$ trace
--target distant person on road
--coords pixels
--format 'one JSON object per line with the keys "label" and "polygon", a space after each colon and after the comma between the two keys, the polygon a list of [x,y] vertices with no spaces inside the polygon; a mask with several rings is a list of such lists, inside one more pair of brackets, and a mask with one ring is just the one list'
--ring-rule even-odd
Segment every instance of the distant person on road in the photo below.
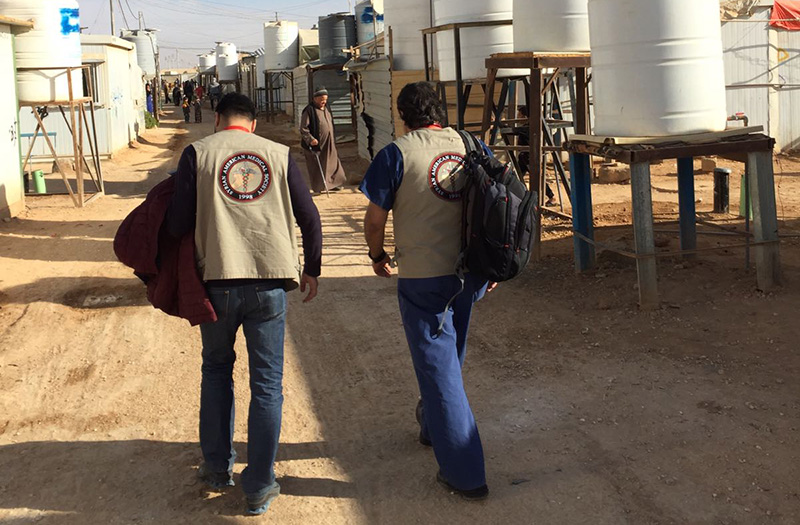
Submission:
{"label": "distant person on road", "polygon": [[483,450],[477,426],[464,389],[462,371],[473,304],[483,297],[491,285],[486,280],[468,272],[463,285],[455,273],[461,248],[462,212],[461,192],[465,184],[463,166],[466,148],[462,138],[454,129],[441,127],[444,115],[439,97],[431,83],[419,82],[406,85],[397,98],[397,108],[408,132],[378,153],[369,168],[360,188],[370,202],[365,216],[365,234],[373,271],[379,277],[391,278],[392,261],[384,246],[385,232],[389,211],[393,214],[395,256],[399,279],[397,284],[400,312],[421,394],[416,413],[420,427],[419,442],[432,447],[440,469],[435,477],[444,487],[470,501],[488,497]]}
{"label": "distant person on road", "polygon": [[155,115],[154,106],[154,101],[152,87],[151,83],[147,81],[146,86],[146,107],[147,111],[153,115]]}
{"label": "distant person on road", "polygon": [[197,98],[193,103],[194,109],[195,123],[201,123],[202,121],[202,104],[201,99]]}
{"label": "distant person on road", "polygon": [[300,131],[302,140],[300,144],[303,148],[312,191],[321,192],[327,189],[336,190],[346,183],[346,174],[339,157],[335,142],[335,132],[332,113],[328,105],[328,91],[322,87],[315,91],[311,104],[307,105],[302,112]]}
{"label": "distant person on road", "polygon": [[222,94],[222,90],[221,86],[215,77],[209,85],[209,94],[211,109],[214,110],[215,106],[219,101]]}
{"label": "distant person on road", "polygon": [[194,86],[191,80],[186,80],[183,84],[183,92],[184,96],[188,98],[190,103],[192,102],[194,95]]}
{"label": "distant person on road", "polygon": [[198,100],[202,101],[205,95],[205,90],[203,86],[202,85],[198,85],[195,89],[195,95]]}
{"label": "distant person on road", "polygon": [[188,98],[184,96],[183,99],[182,104],[181,106],[183,111],[185,122],[185,123],[189,123],[190,121],[191,109],[191,103]]}
{"label": "distant person on road", "polygon": [[164,94],[164,100],[166,104],[170,103],[169,88],[166,79],[162,79],[162,85],[161,83],[162,90]]}
{"label": "distant person on road", "polygon": [[[288,147],[254,135],[256,108],[247,96],[235,93],[222,98],[216,110],[215,133],[188,146],[182,154],[175,177],[175,192],[165,219],[166,232],[177,239],[194,230],[197,266],[219,321],[200,325],[202,340],[202,375],[200,405],[200,441],[204,462],[199,471],[200,480],[217,490],[234,485],[232,472],[236,456],[233,445],[234,413],[233,369],[236,356],[234,345],[238,329],[243,326],[248,358],[251,396],[248,415],[247,466],[240,476],[249,514],[263,514],[281,490],[274,473],[281,423],[286,292],[300,287],[306,303],[315,299],[321,267],[322,236],[320,218],[300,170],[289,153]],[[295,229],[296,222],[302,234],[304,265],[301,275]]]}
{"label": "distant person on road", "polygon": [[172,92],[173,100],[173,102],[176,107],[180,106],[182,98],[182,94],[180,86],[178,82],[175,82]]}

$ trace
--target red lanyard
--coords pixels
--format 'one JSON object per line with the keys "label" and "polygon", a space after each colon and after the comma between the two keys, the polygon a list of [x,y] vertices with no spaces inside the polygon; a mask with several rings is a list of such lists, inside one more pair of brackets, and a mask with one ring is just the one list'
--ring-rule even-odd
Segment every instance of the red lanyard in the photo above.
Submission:
{"label": "red lanyard", "polygon": [[230,126],[223,129],[224,130],[236,130],[243,131],[247,133],[251,133],[251,130],[246,128],[242,126]]}
{"label": "red lanyard", "polygon": [[443,129],[441,125],[439,124],[433,124],[429,126],[427,126],[423,129],[439,129],[439,130]]}

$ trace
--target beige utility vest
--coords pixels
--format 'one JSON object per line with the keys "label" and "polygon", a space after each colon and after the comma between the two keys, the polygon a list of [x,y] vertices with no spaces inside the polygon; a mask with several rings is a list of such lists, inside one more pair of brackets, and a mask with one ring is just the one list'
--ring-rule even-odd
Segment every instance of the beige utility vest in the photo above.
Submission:
{"label": "beige utility vest", "polygon": [[197,217],[195,233],[197,263],[204,281],[228,279],[287,279],[287,290],[298,287],[300,272],[299,255],[287,176],[289,148],[253,134],[238,130],[225,130],[193,143],[197,156]]}
{"label": "beige utility vest", "polygon": [[428,278],[454,274],[461,245],[462,206],[461,201],[461,191],[464,185],[463,161],[466,151],[462,138],[454,129],[425,128],[412,131],[394,142],[402,154],[404,170],[403,179],[396,193],[392,211],[399,278]]}

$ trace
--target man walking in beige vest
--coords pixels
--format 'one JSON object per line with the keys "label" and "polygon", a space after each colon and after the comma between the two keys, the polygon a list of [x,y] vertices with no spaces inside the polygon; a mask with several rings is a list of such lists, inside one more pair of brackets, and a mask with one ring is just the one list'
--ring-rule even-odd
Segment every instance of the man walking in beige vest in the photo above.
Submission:
{"label": "man walking in beige vest", "polygon": [[430,83],[420,82],[405,86],[398,97],[397,108],[409,132],[378,153],[365,176],[361,189],[370,201],[365,220],[365,234],[375,274],[382,277],[391,277],[390,258],[384,248],[385,229],[389,212],[393,213],[400,311],[421,393],[416,415],[420,426],[419,440],[423,445],[432,446],[439,466],[437,480],[451,491],[471,500],[484,499],[488,494],[481,440],[464,388],[461,370],[465,359],[467,336],[473,304],[487,291],[488,281],[467,273],[463,287],[455,272],[461,246],[462,207],[461,194],[465,182],[463,168],[466,147],[456,130],[440,126],[443,117],[441,101]]}
{"label": "man walking in beige vest", "polygon": [[[298,288],[308,293],[303,302],[309,302],[317,295],[317,279],[320,274],[322,240],[320,218],[304,180],[287,147],[255,135],[255,107],[248,97],[234,92],[222,98],[216,108],[215,134],[187,146],[180,160],[175,181],[176,190],[165,220],[168,233],[178,238],[194,229],[197,266],[219,321],[201,325],[203,349],[200,419],[200,442],[204,460],[199,477],[215,490],[234,485],[232,470],[236,454],[233,448],[234,410],[233,388],[234,344],[237,331],[242,325],[247,345],[251,396],[248,418],[248,464],[240,476],[249,514],[263,514],[280,491],[273,471],[281,427],[283,354],[287,291]],[[301,271],[294,227],[297,222],[303,237],[304,267]]]}

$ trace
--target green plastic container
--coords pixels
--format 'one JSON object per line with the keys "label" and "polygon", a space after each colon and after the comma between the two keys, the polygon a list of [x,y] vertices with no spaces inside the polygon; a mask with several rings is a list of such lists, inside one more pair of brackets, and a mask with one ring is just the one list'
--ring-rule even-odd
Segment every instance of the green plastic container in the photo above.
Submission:
{"label": "green plastic container", "polygon": [[47,192],[46,187],[46,183],[44,177],[43,170],[36,170],[32,172],[34,185],[35,193],[40,194],[44,194]]}
{"label": "green plastic container", "polygon": [[745,210],[748,209],[750,221],[753,219],[752,199],[752,195],[750,195],[750,202],[746,204],[745,202],[746,198],[745,185],[745,178],[744,173],[741,178],[740,191],[740,198],[739,217],[745,217]]}

